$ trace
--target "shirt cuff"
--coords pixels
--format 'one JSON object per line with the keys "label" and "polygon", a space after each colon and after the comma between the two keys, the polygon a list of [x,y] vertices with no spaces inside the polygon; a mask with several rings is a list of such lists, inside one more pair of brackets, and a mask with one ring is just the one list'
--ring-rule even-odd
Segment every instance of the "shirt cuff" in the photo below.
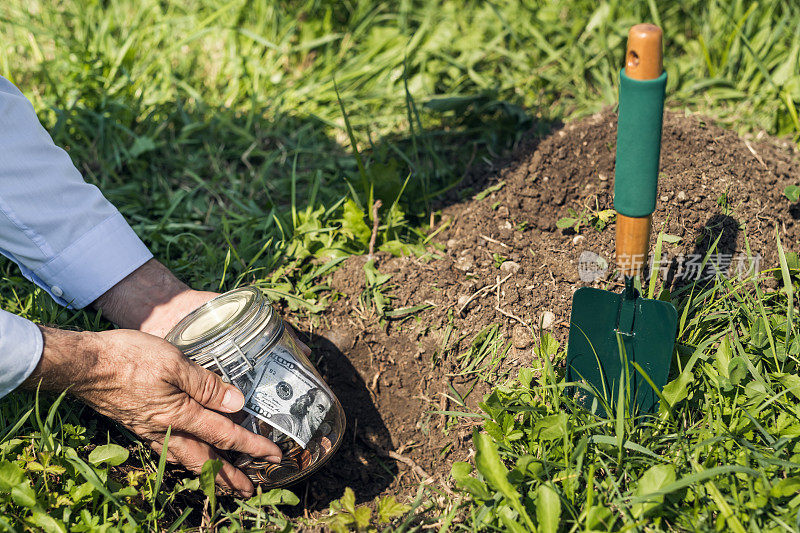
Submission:
{"label": "shirt cuff", "polygon": [[0,398],[15,389],[27,379],[39,363],[43,348],[43,341],[41,331],[33,322],[8,312],[0,310]]}
{"label": "shirt cuff", "polygon": [[37,269],[32,273],[37,283],[59,303],[72,308],[83,308],[95,300],[147,261],[153,257],[148,249],[127,223],[118,211],[86,233],[59,254]]}

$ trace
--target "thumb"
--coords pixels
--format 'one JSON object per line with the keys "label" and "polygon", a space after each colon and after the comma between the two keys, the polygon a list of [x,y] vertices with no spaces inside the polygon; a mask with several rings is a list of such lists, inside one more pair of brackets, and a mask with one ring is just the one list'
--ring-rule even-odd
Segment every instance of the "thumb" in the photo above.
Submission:
{"label": "thumb", "polygon": [[244,405],[245,399],[242,393],[236,386],[224,382],[220,376],[200,366],[184,357],[178,373],[180,377],[180,388],[196,401],[206,407],[220,412],[233,413],[240,411]]}

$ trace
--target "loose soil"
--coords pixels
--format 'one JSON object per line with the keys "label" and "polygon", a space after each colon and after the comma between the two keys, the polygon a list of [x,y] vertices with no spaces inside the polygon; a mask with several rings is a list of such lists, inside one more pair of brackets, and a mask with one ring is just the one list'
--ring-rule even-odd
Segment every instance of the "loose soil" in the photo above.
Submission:
{"label": "loose soil", "polygon": [[[502,183],[502,187],[486,196],[444,207],[437,223],[446,225],[429,248],[439,256],[432,260],[376,254],[379,272],[389,274],[393,309],[426,304],[431,307],[404,319],[381,321],[358,303],[365,286],[364,257],[351,257],[329,280],[340,296],[325,314],[324,325],[309,336],[321,369],[344,405],[349,425],[345,441],[336,458],[307,482],[296,487],[305,514],[324,509],[331,500],[341,496],[346,485],[353,488],[360,503],[382,494],[399,494],[411,500],[423,482],[446,498],[450,490],[449,471],[453,461],[471,457],[471,435],[478,422],[476,418],[454,418],[441,411],[477,411],[477,404],[493,385],[516,375],[516,369],[534,364],[533,339],[527,326],[543,325],[562,343],[566,341],[572,293],[587,284],[616,290],[620,285],[611,268],[605,278],[588,284],[579,278],[579,255],[587,249],[613,263],[614,223],[600,232],[590,227],[560,230],[555,221],[574,212],[612,209],[617,116],[610,110],[557,129],[544,139],[524,142],[502,169],[476,171],[465,184],[477,191]],[[681,240],[664,248],[670,258],[666,286],[673,288],[682,285],[680,255],[703,254],[721,232],[718,252],[736,257],[745,251],[745,233],[762,269],[776,266],[776,226],[785,249],[798,251],[800,205],[791,205],[781,192],[787,185],[800,183],[800,163],[791,142],[760,136],[746,140],[702,118],[671,113],[665,116],[657,208],[653,221],[653,243],[660,230]],[[499,333],[512,344],[502,364],[479,380],[475,374],[458,376],[463,367],[459,359],[484,327],[499,323]],[[454,329],[446,340],[448,325]]]}

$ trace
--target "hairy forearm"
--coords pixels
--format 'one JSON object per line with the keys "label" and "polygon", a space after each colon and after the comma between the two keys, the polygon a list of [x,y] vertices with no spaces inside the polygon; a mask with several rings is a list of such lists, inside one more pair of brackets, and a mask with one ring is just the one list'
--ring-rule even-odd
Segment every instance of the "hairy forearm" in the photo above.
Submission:
{"label": "hairy forearm", "polygon": [[33,373],[23,382],[22,387],[28,389],[34,389],[40,386],[42,390],[55,391],[60,392],[68,388],[81,387],[81,385],[97,366],[99,356],[97,335],[92,332],[82,332],[62,330],[47,327],[39,326],[43,339],[43,349],[40,361]]}
{"label": "hairy forearm", "polygon": [[92,303],[92,307],[101,310],[104,316],[122,328],[146,331],[153,329],[153,324],[166,309],[176,304],[183,296],[192,290],[180,281],[163,265],[155,259],[151,259],[122,280]]}

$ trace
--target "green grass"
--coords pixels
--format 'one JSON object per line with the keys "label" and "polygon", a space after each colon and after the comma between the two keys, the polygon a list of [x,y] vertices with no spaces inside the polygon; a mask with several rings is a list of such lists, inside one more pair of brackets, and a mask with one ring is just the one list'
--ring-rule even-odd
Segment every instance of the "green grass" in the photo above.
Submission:
{"label": "green grass", "polygon": [[[660,23],[665,29],[669,106],[709,114],[736,130],[800,137],[799,8],[789,0],[656,2],[612,1],[463,2],[441,0],[264,2],[196,0],[165,2],[150,0],[26,2],[14,0],[0,4],[0,74],[14,81],[33,102],[42,121],[90,182],[98,184],[159,258],[195,287],[222,291],[243,283],[258,284],[301,316],[322,313],[331,296],[325,278],[343,257],[367,252],[373,200],[382,200],[377,247],[398,253],[418,251],[425,238],[430,208],[449,189],[448,201],[476,193],[456,188],[469,165],[487,165],[508,151],[527,129],[544,133],[551,123],[594,112],[614,102],[627,27],[642,20]],[[681,363],[692,365],[680,382],[687,395],[649,425],[610,424],[556,410],[558,378],[542,383],[523,375],[523,383],[488,398],[488,438],[477,440],[481,481],[467,481],[466,466],[456,472],[472,502],[448,517],[471,527],[502,524],[526,512],[542,530],[549,530],[556,506],[563,526],[583,528],[611,505],[616,526],[648,519],[654,527],[699,528],[776,527],[795,525],[794,449],[793,358],[779,359],[794,346],[794,332],[783,333],[789,293],[766,295],[723,284],[679,304],[689,311],[682,332]],[[14,394],[0,403],[0,527],[88,530],[105,525],[127,529],[200,523],[203,510],[176,505],[198,480],[165,489],[160,483],[158,458],[142,449],[126,460],[130,470],[122,475],[108,462],[91,463],[86,446],[131,442],[96,422],[88,408],[42,396],[37,417],[33,394]],[[38,321],[92,329],[109,327],[92,313],[63,311],[24,281],[13,264],[1,264],[0,306]],[[270,509],[287,494],[277,493],[214,511],[224,525],[281,526],[281,516]],[[465,359],[464,371],[481,372],[503,349],[492,344],[490,358],[479,365]],[[391,312],[378,283],[364,301]],[[513,469],[507,486],[495,461],[495,450]],[[527,434],[538,424],[557,437],[535,440]],[[651,494],[688,478],[694,481],[660,496]],[[744,470],[709,476],[730,467]]]}
{"label": "green grass", "polygon": [[511,523],[531,521],[542,531],[554,531],[552,523],[570,530],[622,530],[647,524],[655,530],[682,531],[793,531],[800,526],[800,412],[796,403],[800,396],[800,348],[794,294],[800,286],[800,270],[790,269],[782,256],[781,267],[764,275],[778,277],[783,289],[769,294],[763,292],[758,278],[731,280],[721,277],[702,289],[693,285],[671,296],[680,314],[676,362],[656,416],[629,417],[622,402],[608,418],[596,416],[576,406],[563,392],[568,385],[558,364],[566,355],[549,335],[542,337],[537,348],[538,367],[521,371],[517,381],[492,393],[483,404],[485,434],[475,435],[477,474],[468,463],[455,463],[452,472],[460,487],[474,498],[468,509],[474,526],[514,529]]}

